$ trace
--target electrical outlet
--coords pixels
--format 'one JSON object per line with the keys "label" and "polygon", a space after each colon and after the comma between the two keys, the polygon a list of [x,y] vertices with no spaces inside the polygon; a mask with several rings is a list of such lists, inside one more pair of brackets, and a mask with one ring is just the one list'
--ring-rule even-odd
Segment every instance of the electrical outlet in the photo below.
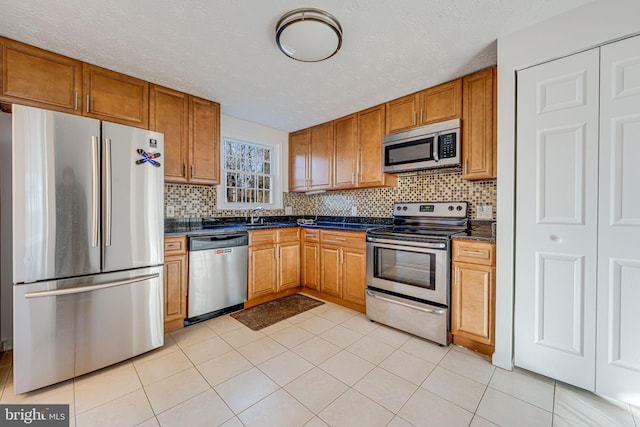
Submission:
{"label": "electrical outlet", "polygon": [[357,206],[352,206],[351,211],[351,216],[357,216]]}
{"label": "electrical outlet", "polygon": [[166,217],[169,218],[173,218],[175,215],[175,211],[174,206],[167,206],[166,209]]}
{"label": "electrical outlet", "polygon": [[477,219],[493,219],[493,206],[491,205],[478,205],[476,216]]}
{"label": "electrical outlet", "polygon": [[292,207],[290,206],[285,206],[285,215],[292,215],[293,213]]}

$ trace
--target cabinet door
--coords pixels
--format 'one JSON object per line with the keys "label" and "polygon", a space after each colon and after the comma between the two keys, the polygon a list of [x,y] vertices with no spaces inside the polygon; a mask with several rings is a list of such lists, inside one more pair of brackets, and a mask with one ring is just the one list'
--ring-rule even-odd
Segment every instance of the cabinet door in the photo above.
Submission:
{"label": "cabinet door", "polygon": [[306,191],[308,183],[309,155],[310,129],[306,129],[289,134],[289,191]]}
{"label": "cabinet door", "polygon": [[366,250],[343,248],[342,251],[342,295],[343,299],[360,304],[365,304],[366,274]]}
{"label": "cabinet door", "polygon": [[301,285],[319,291],[320,291],[319,270],[320,261],[319,252],[319,247],[318,243],[308,242],[303,242],[301,254],[302,256],[302,272]]}
{"label": "cabinet door", "polygon": [[[187,297],[187,266],[186,255],[178,255],[176,256],[166,256],[164,262],[164,314],[165,332],[179,328],[181,323],[185,318],[187,313],[186,305]],[[170,325],[172,322],[178,326]]]}
{"label": "cabinet door", "polygon": [[83,68],[83,80],[85,103],[83,115],[106,121],[148,129],[149,121],[149,87],[148,82],[92,65],[84,63]]}
{"label": "cabinet door", "polygon": [[273,245],[251,248],[249,248],[249,263],[248,286],[248,300],[256,297],[275,293],[277,288],[276,250],[276,247]]}
{"label": "cabinet door", "polygon": [[492,179],[496,177],[494,167],[495,136],[494,97],[494,84],[495,68],[490,68],[463,78],[463,114],[462,139],[463,179],[471,180],[482,179]]}
{"label": "cabinet door", "polygon": [[164,168],[165,182],[178,183],[187,183],[187,166],[189,127],[188,95],[183,93],[151,84],[150,91],[150,130],[164,133]]}
{"label": "cabinet door", "polygon": [[334,121],[334,179],[333,188],[337,189],[356,188],[356,155],[358,131],[357,126],[357,115],[353,114],[348,116]]}
{"label": "cabinet door", "polygon": [[40,49],[5,39],[0,38],[1,51],[0,66],[2,73],[0,77],[1,89],[0,100],[74,114],[81,114],[81,105],[80,92],[82,88],[82,63],[78,61]]}
{"label": "cabinet door", "polygon": [[358,169],[358,187],[369,187],[380,186],[384,184],[384,178],[382,170],[382,142],[384,134],[385,122],[385,105],[380,105],[358,113],[358,156],[359,160]]}
{"label": "cabinet door", "polygon": [[421,107],[419,123],[422,125],[459,118],[461,117],[462,103],[462,81],[459,79],[424,90],[420,94],[420,103]]}
{"label": "cabinet door", "polygon": [[320,256],[321,260],[320,264],[321,271],[320,288],[321,292],[338,297],[341,297],[341,289],[340,285],[341,279],[341,249],[337,247],[321,245]]}
{"label": "cabinet door", "polygon": [[419,98],[420,100],[419,94],[412,94],[386,103],[386,134],[390,134],[396,132],[408,129],[418,125],[418,117],[417,117]]}
{"label": "cabinet door", "polygon": [[190,135],[189,139],[190,143],[189,158],[190,169],[188,179],[190,183],[197,184],[208,184],[212,185],[219,184],[220,160],[220,113],[219,104],[214,102],[190,96],[189,106],[190,126]]}
{"label": "cabinet door", "polygon": [[288,243],[283,243],[278,245],[278,291],[300,286],[300,242],[290,242]]}
{"label": "cabinet door", "polygon": [[310,185],[310,189],[330,189],[332,186],[332,168],[333,146],[333,123],[329,122],[324,124],[312,127],[310,131],[311,136],[310,139],[309,162],[310,168],[309,173]]}
{"label": "cabinet door", "polygon": [[459,263],[453,263],[452,313],[452,323],[451,328],[453,334],[465,337],[484,344],[494,345],[495,299],[495,267],[482,265]]}

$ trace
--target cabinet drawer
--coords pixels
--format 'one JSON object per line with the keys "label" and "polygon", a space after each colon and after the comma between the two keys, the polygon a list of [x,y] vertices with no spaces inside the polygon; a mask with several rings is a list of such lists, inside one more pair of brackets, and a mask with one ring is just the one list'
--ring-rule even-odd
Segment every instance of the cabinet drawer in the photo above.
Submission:
{"label": "cabinet drawer", "polygon": [[454,240],[452,248],[452,257],[453,261],[465,262],[469,263],[487,265],[495,265],[495,243],[479,242],[472,241]]}
{"label": "cabinet drawer", "polygon": [[266,229],[264,230],[249,230],[248,235],[249,233],[249,245],[251,246],[261,244],[275,244],[277,235],[277,229]]}
{"label": "cabinet drawer", "polygon": [[331,244],[356,248],[365,248],[366,244],[365,233],[361,232],[346,232],[327,230],[321,230],[320,236],[321,236],[321,244]]}
{"label": "cabinet drawer", "polygon": [[186,253],[186,236],[174,236],[172,237],[165,237],[164,248],[165,252],[165,256],[178,255],[182,255]]}
{"label": "cabinet drawer", "polygon": [[298,227],[277,229],[277,243],[286,242],[292,242],[300,240],[300,230]]}
{"label": "cabinet drawer", "polygon": [[308,229],[304,228],[303,230],[302,228],[302,239],[307,242],[319,242],[319,230],[317,229]]}

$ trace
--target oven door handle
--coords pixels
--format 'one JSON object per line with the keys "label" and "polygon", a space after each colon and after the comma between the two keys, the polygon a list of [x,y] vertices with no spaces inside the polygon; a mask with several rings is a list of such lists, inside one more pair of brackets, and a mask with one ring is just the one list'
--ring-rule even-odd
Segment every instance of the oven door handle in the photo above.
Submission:
{"label": "oven door handle", "polygon": [[398,249],[409,248],[413,249],[418,248],[434,249],[445,250],[447,247],[447,243],[414,242],[416,241],[399,241],[387,239],[383,239],[368,237],[367,242],[374,243],[376,247],[379,247],[391,249]]}
{"label": "oven door handle", "polygon": [[412,305],[407,303],[405,303],[380,296],[374,293],[369,290],[366,291],[368,296],[386,302],[398,305],[412,309],[420,311],[434,314],[439,315],[443,315],[447,312],[443,309],[429,309]]}

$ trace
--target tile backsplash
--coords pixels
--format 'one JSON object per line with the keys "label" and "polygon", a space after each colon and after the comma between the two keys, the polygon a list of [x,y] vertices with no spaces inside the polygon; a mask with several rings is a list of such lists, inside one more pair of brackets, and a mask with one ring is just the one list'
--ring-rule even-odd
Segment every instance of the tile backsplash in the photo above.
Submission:
{"label": "tile backsplash", "polygon": [[[302,193],[283,193],[283,205],[292,207],[294,215],[352,216],[352,206],[356,206],[357,216],[384,217],[391,217],[393,202],[446,201],[469,201],[469,219],[476,219],[477,206],[481,204],[493,206],[493,219],[495,219],[496,197],[496,181],[467,181],[462,179],[461,172],[450,172],[452,173],[399,175],[398,187],[339,191],[329,191],[323,194],[309,195]],[[223,216],[243,216],[247,210],[218,210],[216,204],[216,187],[175,184],[165,184],[165,206],[173,205],[176,218],[189,218]],[[284,209],[264,211],[264,215],[284,215]]]}

